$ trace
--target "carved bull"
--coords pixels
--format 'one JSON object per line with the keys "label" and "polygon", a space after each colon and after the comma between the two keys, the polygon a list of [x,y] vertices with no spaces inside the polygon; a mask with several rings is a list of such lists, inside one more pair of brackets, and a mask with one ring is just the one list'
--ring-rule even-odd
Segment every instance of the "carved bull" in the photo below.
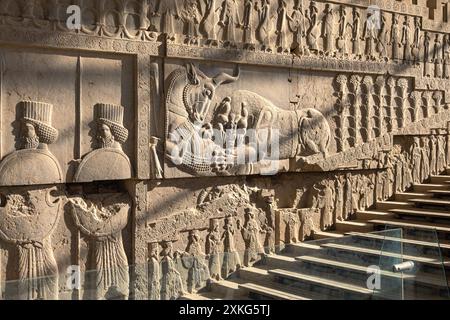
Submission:
{"label": "carved bull", "polygon": [[[231,97],[224,98],[222,102],[213,112],[212,123],[204,124],[210,110],[211,103],[215,96],[216,90],[220,85],[236,82],[239,78],[239,73],[235,76],[221,73],[214,77],[210,78],[193,65],[189,63],[185,68],[175,70],[168,78],[166,85],[168,89],[166,98],[167,118],[167,125],[166,156],[177,165],[181,165],[197,174],[205,174],[217,171],[229,169],[236,164],[230,164],[226,154],[229,154],[222,143],[214,142],[209,132],[213,127],[224,132],[231,128],[242,133],[251,128],[260,132],[265,129],[266,134],[258,135],[258,139],[268,139],[271,134],[279,133],[279,160],[322,153],[326,155],[330,142],[330,128],[324,116],[318,111],[314,109],[305,109],[294,111],[285,110],[278,107],[268,100],[255,93],[243,90],[235,91]],[[218,165],[225,159],[226,166]],[[231,137],[239,140],[239,134]],[[213,154],[213,158],[208,158],[207,154]],[[239,144],[233,141],[233,146]],[[247,150],[251,146],[244,146]]]}

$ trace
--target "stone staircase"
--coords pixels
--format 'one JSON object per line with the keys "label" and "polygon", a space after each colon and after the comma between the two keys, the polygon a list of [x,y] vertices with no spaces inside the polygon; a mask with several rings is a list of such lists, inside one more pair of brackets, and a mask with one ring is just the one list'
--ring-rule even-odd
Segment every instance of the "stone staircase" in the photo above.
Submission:
{"label": "stone staircase", "polygon": [[[406,192],[396,194],[391,200],[378,202],[373,209],[357,212],[354,220],[337,222],[334,231],[314,233],[314,241],[291,244],[278,254],[266,255],[262,261],[252,267],[243,268],[226,280],[210,283],[207,291],[185,296],[184,299],[258,299],[304,300],[318,299],[450,299],[446,274],[450,274],[450,169],[445,175],[431,176],[429,182],[415,185]],[[381,290],[372,290],[367,287],[368,266],[380,266]],[[393,272],[392,265],[403,261],[414,261],[414,270],[402,274]]]}

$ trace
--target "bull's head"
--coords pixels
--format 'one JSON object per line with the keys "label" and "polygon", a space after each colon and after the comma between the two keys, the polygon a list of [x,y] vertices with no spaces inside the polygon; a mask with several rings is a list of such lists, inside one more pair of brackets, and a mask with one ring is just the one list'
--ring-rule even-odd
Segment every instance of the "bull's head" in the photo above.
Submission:
{"label": "bull's head", "polygon": [[190,119],[193,123],[203,123],[209,110],[211,102],[214,97],[216,89],[221,85],[236,82],[239,78],[239,68],[237,68],[237,76],[232,76],[225,73],[221,73],[212,78],[207,76],[192,64],[188,63],[186,66],[188,84],[183,93],[184,104],[188,112]]}

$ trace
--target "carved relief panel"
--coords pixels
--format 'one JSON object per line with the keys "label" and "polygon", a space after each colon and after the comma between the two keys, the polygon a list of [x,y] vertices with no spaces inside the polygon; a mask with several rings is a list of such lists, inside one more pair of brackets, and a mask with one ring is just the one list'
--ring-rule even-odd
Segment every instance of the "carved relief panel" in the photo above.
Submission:
{"label": "carved relief panel", "polygon": [[[74,54],[56,54],[48,52],[28,51],[18,51],[3,49],[1,53],[1,84],[2,88],[1,111],[1,138],[0,151],[2,159],[1,170],[14,170],[14,165],[8,164],[20,159],[27,161],[30,177],[17,177],[4,171],[2,185],[42,184],[81,181],[127,179],[133,177],[132,164],[134,157],[134,127],[133,66],[131,58],[115,57],[78,56]],[[37,168],[44,167],[44,163],[55,167],[58,172],[56,176],[43,172],[31,175]],[[106,172],[103,164],[105,159],[113,159]]]}

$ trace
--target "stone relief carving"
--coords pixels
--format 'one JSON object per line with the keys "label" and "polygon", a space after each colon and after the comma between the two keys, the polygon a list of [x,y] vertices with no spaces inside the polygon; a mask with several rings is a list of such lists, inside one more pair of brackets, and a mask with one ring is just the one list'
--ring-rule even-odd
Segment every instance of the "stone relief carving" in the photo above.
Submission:
{"label": "stone relief carving", "polygon": [[[131,200],[127,194],[103,194],[99,195],[91,195],[83,197],[73,197],[69,198],[72,215],[76,225],[82,234],[87,238],[88,246],[88,264],[87,281],[92,286],[91,291],[85,292],[87,299],[127,299],[129,294],[129,281],[128,259],[125,253],[122,237],[122,231],[128,223],[128,218],[131,205]],[[88,271],[93,269],[93,273]]]}
{"label": "stone relief carving", "polygon": [[[123,180],[132,178],[131,165],[128,157],[122,150],[122,144],[128,139],[128,131],[123,125],[124,108],[120,106],[108,104],[98,104],[94,106],[94,119],[96,127],[95,133],[94,150],[85,155],[78,166],[74,176],[74,182],[85,182],[109,180]],[[105,167],[105,163],[110,164]]]}
{"label": "stone relief carving", "polygon": [[[271,138],[278,133],[281,145],[277,159],[286,159],[321,154],[327,157],[331,136],[330,127],[324,116],[317,110],[308,108],[292,111],[281,109],[263,97],[253,92],[242,90],[235,91],[232,96],[224,98],[212,115],[209,110],[217,88],[221,85],[238,81],[239,75],[233,77],[223,72],[211,79],[193,65],[187,65],[185,69],[179,69],[170,74],[168,80],[169,85],[166,102],[168,125],[166,144],[166,157],[174,164],[195,175],[205,175],[217,173],[226,174],[257,174],[261,172],[261,160],[269,160],[276,155],[258,153],[258,144],[270,147],[273,143]],[[245,142],[245,134],[249,130],[256,132],[257,146]],[[248,164],[240,165],[235,156],[240,153],[244,155],[245,159],[249,159]],[[215,143],[212,138],[213,128],[220,133]],[[209,116],[213,119],[211,123],[206,122]],[[283,123],[289,126],[284,128]]]}
{"label": "stone relief carving", "polygon": [[[5,157],[0,164],[0,185],[10,186],[17,185],[55,184],[63,181],[61,169],[58,161],[50,151],[48,146],[56,141],[58,137],[58,131],[52,125],[52,119],[53,105],[40,102],[24,101],[19,104],[21,112],[19,123],[20,129],[19,135],[17,139],[18,150]],[[31,168],[40,168],[39,172],[31,172]]]}

